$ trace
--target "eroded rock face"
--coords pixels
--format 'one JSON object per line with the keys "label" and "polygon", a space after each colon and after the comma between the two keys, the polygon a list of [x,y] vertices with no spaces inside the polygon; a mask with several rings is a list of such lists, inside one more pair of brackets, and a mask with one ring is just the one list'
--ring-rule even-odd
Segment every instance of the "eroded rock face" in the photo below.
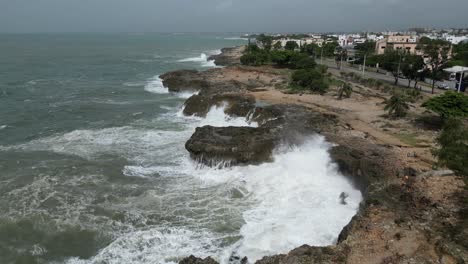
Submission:
{"label": "eroded rock face", "polygon": [[346,258],[346,254],[344,252],[337,250],[333,247],[315,247],[304,245],[291,251],[287,254],[276,255],[276,256],[265,257],[260,260],[255,263],[257,264],[330,264],[345,263]]}
{"label": "eroded rock face", "polygon": [[178,263],[181,264],[219,264],[219,263],[210,257],[208,257],[204,259],[195,257],[195,256],[192,255],[186,258],[185,258]]}
{"label": "eroded rock face", "polygon": [[221,49],[221,54],[217,55],[213,55],[208,58],[208,60],[214,60],[215,64],[221,66],[225,66],[236,65],[240,64],[240,58],[245,48],[246,47],[243,46],[239,47],[233,47],[225,48]]}
{"label": "eroded rock face", "polygon": [[209,82],[201,78],[201,73],[195,70],[179,70],[177,71],[169,72],[160,76],[163,81],[163,85],[168,88],[169,91],[174,92],[185,92],[187,91],[192,92],[201,90],[205,89],[209,86]]}
{"label": "eroded rock face", "polygon": [[195,132],[185,145],[186,149],[191,153],[192,158],[210,166],[216,166],[221,162],[227,162],[233,164],[256,164],[271,160],[271,155],[277,139],[276,135],[266,128],[242,127],[221,127],[205,126],[197,128]]}
{"label": "eroded rock face", "polygon": [[191,97],[185,102],[185,106],[183,112],[184,114],[189,116],[194,115],[204,117],[212,106],[219,106],[226,105],[225,113],[231,116],[244,117],[255,108],[255,99],[251,96],[243,94],[216,94],[212,95],[195,95]]}
{"label": "eroded rock face", "polygon": [[[209,166],[215,166],[222,161],[233,164],[255,164],[271,161],[274,148],[281,144],[294,145],[302,144],[308,135],[314,134],[325,130],[330,132],[333,128],[336,120],[320,113],[314,112],[304,107],[295,105],[274,105],[255,108],[251,120],[260,123],[259,127],[215,127],[207,126],[198,128],[186,144],[186,148],[191,154],[193,158]],[[211,105],[231,100],[233,103],[225,110],[228,115],[246,116],[253,108],[253,99],[237,95],[228,95],[224,94],[217,97],[195,96],[187,100],[186,114],[193,113],[206,114]]]}

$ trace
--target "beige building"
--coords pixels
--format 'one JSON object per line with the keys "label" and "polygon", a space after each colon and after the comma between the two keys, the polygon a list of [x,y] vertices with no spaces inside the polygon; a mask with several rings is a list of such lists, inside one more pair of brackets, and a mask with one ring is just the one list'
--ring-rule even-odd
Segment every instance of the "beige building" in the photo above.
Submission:
{"label": "beige building", "polygon": [[412,54],[417,54],[421,55],[419,50],[417,48],[418,44],[418,40],[417,37],[411,36],[400,36],[395,35],[391,36],[388,36],[376,42],[376,54],[380,55],[384,53],[387,48],[395,50],[399,50]]}

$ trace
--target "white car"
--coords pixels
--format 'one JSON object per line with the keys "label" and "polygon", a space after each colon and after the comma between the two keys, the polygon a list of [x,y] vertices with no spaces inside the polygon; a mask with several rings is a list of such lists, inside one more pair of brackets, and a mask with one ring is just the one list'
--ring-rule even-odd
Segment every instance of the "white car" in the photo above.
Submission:
{"label": "white car", "polygon": [[446,83],[439,83],[437,86],[437,88],[445,90],[449,90],[450,88],[450,86]]}

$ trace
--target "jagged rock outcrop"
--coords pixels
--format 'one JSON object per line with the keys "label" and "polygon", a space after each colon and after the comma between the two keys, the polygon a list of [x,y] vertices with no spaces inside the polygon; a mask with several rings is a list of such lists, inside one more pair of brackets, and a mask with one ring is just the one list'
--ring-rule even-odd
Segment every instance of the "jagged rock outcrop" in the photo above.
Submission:
{"label": "jagged rock outcrop", "polygon": [[255,99],[251,96],[243,94],[231,94],[227,93],[225,94],[203,95],[202,94],[192,96],[185,102],[185,106],[183,112],[184,114],[189,116],[194,115],[204,117],[212,106],[220,106],[225,105],[225,113],[231,116],[235,116],[244,117],[255,108]]}
{"label": "jagged rock outcrop", "polygon": [[219,263],[210,257],[208,257],[204,259],[195,257],[195,256],[192,255],[186,258],[185,258],[178,263],[181,264],[219,264]]}
{"label": "jagged rock outcrop", "polygon": [[260,260],[255,263],[257,264],[330,264],[345,263],[346,255],[343,251],[337,250],[333,247],[315,247],[304,245],[291,251],[287,254],[276,255],[276,256],[265,257]]}
{"label": "jagged rock outcrop", "polygon": [[[215,166],[221,162],[227,162],[233,164],[256,164],[271,161],[274,148],[281,144],[296,145],[301,144],[306,138],[305,136],[323,131],[332,131],[336,120],[325,115],[311,111],[305,107],[294,105],[273,105],[271,106],[257,107],[253,113],[252,117],[252,121],[259,123],[259,127],[216,127],[208,126],[197,128],[195,132],[186,144],[186,148],[191,154],[193,158],[209,166]],[[227,108],[226,113],[233,112],[246,115],[251,104],[250,100],[247,101],[247,107]],[[206,112],[209,107],[210,99],[202,96],[200,97],[193,97],[187,101],[196,100],[207,100],[202,105],[201,110]],[[233,98],[243,98],[237,95]],[[237,111],[230,110],[235,108]]]}
{"label": "jagged rock outcrop", "polygon": [[274,148],[277,137],[271,130],[266,128],[242,127],[221,127],[206,126],[197,128],[195,132],[185,145],[193,158],[201,162],[210,166],[217,166],[217,164],[225,162],[233,164],[257,164],[263,162],[270,161],[272,152]]}
{"label": "jagged rock outcrop", "polygon": [[241,46],[239,47],[230,47],[221,49],[221,53],[217,55],[213,55],[208,58],[208,60],[214,60],[215,64],[221,66],[225,66],[236,65],[240,64],[240,58],[245,48],[245,46]]}
{"label": "jagged rock outcrop", "polygon": [[209,82],[201,77],[201,73],[195,70],[177,70],[179,71],[174,71],[166,73],[160,76],[163,82],[163,85],[168,88],[169,92],[184,92],[186,91],[193,92],[205,89],[209,87]]}

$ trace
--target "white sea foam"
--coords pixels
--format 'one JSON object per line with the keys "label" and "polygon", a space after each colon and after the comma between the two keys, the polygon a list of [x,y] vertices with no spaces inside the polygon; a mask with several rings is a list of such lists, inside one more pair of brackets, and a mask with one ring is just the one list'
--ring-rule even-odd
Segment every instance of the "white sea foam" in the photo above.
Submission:
{"label": "white sea foam", "polygon": [[[247,191],[246,196],[254,201],[254,205],[243,213],[245,223],[239,232],[243,238],[231,247],[227,248],[224,255],[217,256],[220,261],[227,263],[226,255],[231,252],[241,257],[247,256],[252,263],[263,256],[284,253],[304,244],[323,246],[335,243],[339,233],[357,211],[362,197],[360,192],[353,187],[347,179],[338,172],[336,166],[331,160],[328,153],[329,144],[325,142],[322,136],[314,136],[302,145],[288,149],[278,150],[274,156],[275,162],[254,166],[234,167],[222,170],[206,168],[198,169],[195,175],[204,181],[223,182],[239,186],[244,186]],[[346,204],[342,204],[339,197],[342,191],[349,195],[346,200]]]}
{"label": "white sea foam", "polygon": [[248,38],[236,37],[227,37],[223,39],[227,40],[248,40]]}
{"label": "white sea foam", "polygon": [[165,87],[164,86],[161,78],[157,75],[150,79],[148,81],[144,88],[147,91],[152,93],[161,94],[168,94],[169,92],[167,88]]}
{"label": "white sea foam", "polygon": [[197,256],[206,257],[219,254],[219,246],[216,242],[218,238],[211,233],[206,231],[193,231],[181,228],[169,228],[165,230],[155,230],[139,231],[120,237],[103,250],[96,256],[90,260],[82,260],[75,258],[68,261],[67,264],[109,263],[107,264],[139,264],[143,263],[166,264],[175,264],[185,257],[195,253]]}
{"label": "white sea foam", "polygon": [[[195,62],[200,63],[202,67],[216,67],[216,65],[214,62],[214,60],[208,60],[209,55],[206,54],[207,53],[201,53],[199,57],[193,57],[180,60],[177,62]],[[210,55],[220,54],[217,52],[219,51],[216,51],[211,53]]]}
{"label": "white sea foam", "polygon": [[147,83],[139,81],[138,81],[136,82],[127,82],[123,83],[124,86],[131,87],[136,87],[143,86]]}
{"label": "white sea foam", "polygon": [[[201,222],[182,227],[156,226],[145,229],[138,229],[121,235],[112,243],[100,251],[98,255],[89,260],[70,259],[68,264],[109,263],[177,263],[180,258],[193,254],[200,257],[212,256],[223,263],[227,263],[230,255],[247,256],[252,263],[265,255],[284,253],[303,244],[320,246],[333,244],[342,228],[348,223],[357,210],[362,196],[337,170],[328,153],[329,146],[320,135],[312,137],[300,146],[279,148],[275,151],[273,163],[217,169],[202,166],[191,160],[183,145],[197,126],[207,125],[222,126],[258,126],[242,118],[231,118],[224,115],[225,106],[212,107],[205,118],[179,116],[173,112],[162,115],[155,128],[127,126],[94,130],[78,130],[63,134],[36,140],[14,147],[26,150],[45,150],[75,155],[90,159],[102,154],[115,154],[127,158],[130,164],[121,169],[124,175],[132,177],[172,177],[174,186],[167,186],[171,200],[165,200],[160,197],[137,197],[129,203],[133,208],[139,203],[153,205],[144,199],[160,199],[178,218],[190,217],[179,212],[191,212],[202,210]],[[241,239],[234,244],[226,245],[221,238],[226,235],[198,226],[216,218],[219,211],[239,212],[245,222],[237,233],[230,233],[229,236],[241,235]],[[194,208],[186,204],[187,194],[191,200],[207,186],[213,186],[217,191],[204,198],[215,204],[215,209],[210,204]],[[177,123],[182,125],[181,130],[171,130],[160,126]],[[235,190],[241,193],[240,198],[231,198],[226,190]],[[342,192],[348,193],[346,204],[342,204],[339,197]],[[181,177],[178,182],[176,176]]]}

